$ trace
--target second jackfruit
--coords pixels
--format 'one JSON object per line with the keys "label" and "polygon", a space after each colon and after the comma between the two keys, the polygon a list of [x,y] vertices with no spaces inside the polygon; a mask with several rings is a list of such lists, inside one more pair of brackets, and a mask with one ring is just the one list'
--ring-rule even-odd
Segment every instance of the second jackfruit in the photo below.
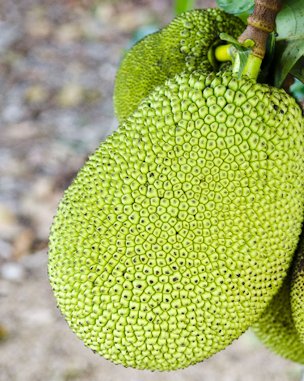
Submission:
{"label": "second jackfruit", "polygon": [[304,238],[298,252],[292,276],[291,295],[291,306],[293,319],[300,339],[304,347]]}
{"label": "second jackfruit", "polygon": [[114,90],[114,106],[117,117],[120,122],[130,115],[144,98],[157,86],[163,84],[166,80],[183,71],[191,72],[196,69],[210,71],[214,69],[208,59],[208,51],[215,42],[219,40],[219,34],[225,32],[236,38],[241,34],[245,27],[244,23],[240,19],[221,10],[210,8],[190,11],[178,16],[167,26],[159,31],[146,37],[131,48],[123,59],[117,73]]}
{"label": "second jackfruit", "polygon": [[[257,336],[265,345],[267,347],[275,353],[287,359],[304,364],[304,343],[300,341],[300,336],[295,326],[293,319],[291,308],[291,302],[290,297],[292,272],[293,268],[291,267],[288,275],[279,291],[274,297],[263,313],[261,317],[253,326],[253,330]],[[302,288],[301,294],[297,296],[297,304],[301,308],[302,301],[301,303],[301,297],[304,293]],[[298,254],[299,250],[303,250],[303,242],[297,252],[296,255]],[[302,314],[298,315],[303,317],[303,311]]]}

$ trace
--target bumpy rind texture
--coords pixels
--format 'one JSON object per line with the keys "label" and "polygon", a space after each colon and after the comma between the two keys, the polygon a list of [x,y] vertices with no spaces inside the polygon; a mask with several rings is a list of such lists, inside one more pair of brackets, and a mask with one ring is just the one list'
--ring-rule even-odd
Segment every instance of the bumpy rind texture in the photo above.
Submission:
{"label": "bumpy rind texture", "polygon": [[291,303],[292,313],[296,328],[298,332],[300,339],[304,346],[304,238],[301,242],[300,248],[297,253],[297,256],[292,276],[291,299]]}
{"label": "bumpy rind texture", "polygon": [[148,96],[135,113],[110,136],[89,159],[65,194],[51,229],[49,259],[50,280],[60,308],[70,326],[86,345],[114,362],[140,369],[167,370],[182,368],[203,360],[224,348],[256,321],[281,285],[291,261],[300,232],[303,213],[304,139],[303,117],[294,100],[283,91],[245,79],[239,80],[228,73],[204,75],[194,73],[177,76]]}
{"label": "bumpy rind texture", "polygon": [[167,26],[159,31],[146,37],[131,48],[122,61],[117,73],[114,89],[114,106],[117,117],[120,122],[133,113],[141,101],[157,86],[164,83],[168,79],[183,71],[191,72],[195,69],[201,69],[209,72],[214,70],[207,58],[208,50],[219,38],[220,33],[225,32],[236,38],[243,32],[245,25],[240,19],[219,9],[202,9],[189,11],[177,17]]}
{"label": "bumpy rind texture", "polygon": [[262,341],[265,346],[275,353],[285,358],[299,363],[304,364],[304,345],[300,340],[297,330],[296,330],[292,316],[290,299],[291,277],[290,273],[286,278],[279,292],[275,295],[257,323],[254,324],[252,328],[258,338]]}

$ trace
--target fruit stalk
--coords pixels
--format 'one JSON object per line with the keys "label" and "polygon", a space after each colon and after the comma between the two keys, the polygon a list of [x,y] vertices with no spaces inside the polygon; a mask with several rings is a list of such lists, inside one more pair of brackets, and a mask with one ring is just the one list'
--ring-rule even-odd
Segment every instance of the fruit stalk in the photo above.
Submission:
{"label": "fruit stalk", "polygon": [[254,46],[252,52],[254,56],[259,58],[262,60],[264,57],[266,49],[266,44],[268,36],[275,28],[275,22],[276,16],[279,11],[281,7],[281,0],[255,0],[255,4],[253,14],[247,18],[248,26],[239,38],[239,42],[243,43],[247,40],[251,40],[254,41]]}
{"label": "fruit stalk", "polygon": [[253,14],[249,16],[247,22],[248,24],[244,32],[239,36],[238,41],[243,47],[252,49],[250,53],[246,59],[246,63],[241,63],[240,53],[230,45],[221,45],[215,48],[214,55],[215,59],[220,62],[231,61],[233,62],[232,68],[233,72],[250,77],[250,78],[257,79],[258,77],[262,61],[264,57],[266,49],[267,39],[269,35],[275,28],[275,22],[276,16],[280,9],[281,5],[281,0],[255,0],[255,4]]}
{"label": "fruit stalk", "polygon": [[230,61],[231,59],[231,55],[230,51],[231,47],[231,44],[224,44],[226,45],[221,45],[217,46],[214,52],[214,55],[217,61],[222,62]]}

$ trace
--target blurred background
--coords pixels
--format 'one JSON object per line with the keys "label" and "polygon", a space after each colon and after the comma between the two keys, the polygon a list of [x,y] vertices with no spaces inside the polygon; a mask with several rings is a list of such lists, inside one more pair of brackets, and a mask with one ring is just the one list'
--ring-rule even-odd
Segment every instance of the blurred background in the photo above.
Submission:
{"label": "blurred background", "polygon": [[[115,74],[123,53],[137,39],[170,21],[173,16],[172,3],[168,0],[118,0],[114,1],[72,0],[1,0],[0,5],[0,381],[139,381],[143,380],[206,381],[278,381],[301,380],[301,367],[278,357],[262,347],[249,331],[227,349],[201,364],[173,373],[156,373],[127,369],[113,364],[92,353],[70,330],[57,309],[47,277],[47,249],[49,228],[58,203],[64,191],[88,156],[118,125],[113,114],[112,97]],[[196,3],[201,7],[213,6],[215,2],[201,0]]]}

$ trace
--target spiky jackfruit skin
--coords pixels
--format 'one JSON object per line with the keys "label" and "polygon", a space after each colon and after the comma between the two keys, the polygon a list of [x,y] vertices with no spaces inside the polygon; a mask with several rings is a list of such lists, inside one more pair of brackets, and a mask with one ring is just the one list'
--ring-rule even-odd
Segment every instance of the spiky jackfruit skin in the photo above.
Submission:
{"label": "spiky jackfruit skin", "polygon": [[167,82],[144,100],[135,113],[106,140],[89,159],[65,194],[61,202],[51,230],[49,256],[49,276],[58,304],[70,326],[86,345],[114,362],[140,369],[167,370],[182,368],[203,360],[224,348],[256,321],[281,285],[296,246],[302,222],[304,194],[304,130],[301,112],[294,100],[283,91],[246,79],[237,79],[231,73],[205,75],[184,73]]}
{"label": "spiky jackfruit skin", "polygon": [[293,271],[292,277],[291,296],[291,302],[292,314],[299,337],[304,346],[304,238],[303,238],[297,254],[295,265]]}
{"label": "spiky jackfruit skin", "polygon": [[297,330],[296,330],[292,316],[290,299],[291,277],[290,273],[286,278],[280,290],[273,298],[259,320],[252,327],[255,334],[262,342],[265,346],[275,353],[285,358],[299,363],[304,364],[304,344],[300,340]]}
{"label": "spiky jackfruit skin", "polygon": [[236,38],[243,32],[245,25],[240,19],[219,9],[201,9],[186,12],[176,18],[167,26],[155,33],[147,36],[131,48],[123,59],[117,73],[114,89],[114,106],[117,118],[120,122],[133,113],[141,101],[157,86],[163,84],[166,80],[183,71],[191,72],[197,68],[209,72],[214,70],[207,57],[208,51],[219,38],[220,33],[225,32]]}

